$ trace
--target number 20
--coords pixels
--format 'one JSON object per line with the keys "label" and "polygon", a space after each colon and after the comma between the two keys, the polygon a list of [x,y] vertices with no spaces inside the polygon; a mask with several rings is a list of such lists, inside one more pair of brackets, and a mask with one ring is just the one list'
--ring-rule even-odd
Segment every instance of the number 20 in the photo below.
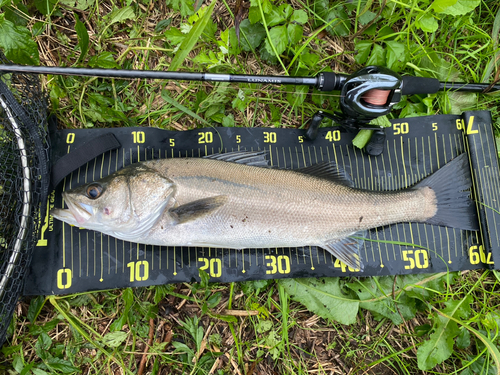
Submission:
{"label": "number 20", "polygon": [[199,132],[198,134],[199,136],[198,143],[201,144],[207,143],[208,144],[213,142],[213,133],[211,132]]}
{"label": "number 20", "polygon": [[200,269],[200,270],[204,270],[209,269],[209,275],[212,277],[221,277],[222,273],[222,263],[221,259],[215,258],[210,259],[210,260],[206,258],[198,258],[198,262],[203,262],[204,264]]}

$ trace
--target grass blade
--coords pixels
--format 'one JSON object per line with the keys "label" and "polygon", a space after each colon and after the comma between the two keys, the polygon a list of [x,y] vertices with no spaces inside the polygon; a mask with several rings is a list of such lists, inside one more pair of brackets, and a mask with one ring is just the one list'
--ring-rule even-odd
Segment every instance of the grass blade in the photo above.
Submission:
{"label": "grass blade", "polygon": [[199,121],[203,124],[211,127],[212,125],[204,119],[202,118],[197,114],[188,108],[184,106],[174,99],[169,96],[166,92],[162,92],[161,97],[168,103],[190,116]]}
{"label": "grass blade", "polygon": [[494,47],[496,48],[498,44],[498,36],[500,32],[500,10],[499,8],[495,17],[493,24],[492,34],[492,38],[494,43]]}
{"label": "grass blade", "polygon": [[210,19],[214,9],[217,0],[213,0],[203,17],[198,20],[188,34],[181,44],[169,67],[168,71],[177,71],[189,53],[194,47],[196,43],[199,39],[207,24]]}
{"label": "grass blade", "polygon": [[85,57],[87,54],[89,47],[89,35],[87,30],[85,26],[79,19],[77,15],[75,13],[75,19],[76,21],[75,26],[75,30],[77,34],[78,42],[78,44],[80,48],[80,56],[78,60],[78,61],[82,61]]}
{"label": "grass blade", "polygon": [[90,336],[90,334],[81,327],[81,323],[85,326],[95,334],[102,340],[101,336],[87,325],[81,321],[76,322],[77,318],[64,309],[62,307],[58,302],[59,297],[53,296],[49,296],[48,299],[49,301],[54,307],[66,320],[75,330],[98,350],[108,358],[108,360],[115,363],[123,369],[124,369],[127,374],[133,375],[132,371],[129,370],[120,360],[116,358],[101,345]]}
{"label": "grass blade", "polygon": [[[491,58],[483,74],[482,78],[482,82],[488,82],[492,74],[495,67],[500,56],[500,52],[496,52]],[[492,33],[493,47],[495,51],[498,46],[498,38],[500,31],[500,8],[496,15],[493,24]]]}

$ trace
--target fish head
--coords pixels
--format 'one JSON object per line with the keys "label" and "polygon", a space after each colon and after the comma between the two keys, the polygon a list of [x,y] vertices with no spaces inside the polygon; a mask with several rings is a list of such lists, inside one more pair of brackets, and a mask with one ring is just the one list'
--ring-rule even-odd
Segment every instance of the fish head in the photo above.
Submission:
{"label": "fish head", "polygon": [[89,183],[62,193],[63,197],[68,209],[55,209],[51,211],[53,217],[72,225],[91,230],[96,230],[123,239],[135,240],[137,236],[143,236],[156,223],[171,200],[175,189],[172,181],[162,176],[158,172],[140,164],[134,164],[98,181]]}

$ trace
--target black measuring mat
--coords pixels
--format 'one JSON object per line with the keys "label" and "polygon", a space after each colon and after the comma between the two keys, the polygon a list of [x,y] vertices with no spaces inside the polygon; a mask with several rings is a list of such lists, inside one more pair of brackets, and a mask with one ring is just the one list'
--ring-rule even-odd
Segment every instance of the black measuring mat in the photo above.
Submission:
{"label": "black measuring mat", "polygon": [[104,133],[112,132],[123,147],[106,152],[67,176],[49,196],[49,207],[61,207],[61,191],[99,179],[131,163],[160,158],[183,157],[200,157],[214,153],[241,150],[268,150],[268,158],[273,166],[293,169],[333,160],[350,174],[356,187],[371,190],[397,190],[412,186],[462,153],[467,153],[473,170],[473,188],[471,193],[479,211],[480,231],[474,232],[418,223],[402,223],[371,230],[360,252],[365,267],[363,272],[348,268],[323,249],[312,247],[232,250],[211,248],[173,247],[167,248],[121,241],[109,236],[64,224],[47,214],[25,287],[26,295],[72,293],[86,291],[190,281],[197,280],[200,268],[208,273],[212,281],[227,282],[274,278],[316,277],[353,275],[366,276],[438,272],[493,267],[495,259],[500,262],[500,175],[490,112],[477,110],[460,116],[442,115],[393,120],[392,128],[388,128],[383,155],[372,157],[351,145],[354,135],[334,127],[321,129],[315,141],[306,140],[305,130],[261,128],[209,128],[180,132],[149,128],[132,128],[65,130],[57,132],[53,140],[55,160]]}

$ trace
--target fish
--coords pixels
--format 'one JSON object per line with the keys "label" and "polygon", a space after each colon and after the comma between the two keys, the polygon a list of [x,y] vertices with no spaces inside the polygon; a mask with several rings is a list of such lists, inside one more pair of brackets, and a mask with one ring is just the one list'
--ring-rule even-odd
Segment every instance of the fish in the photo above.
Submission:
{"label": "fish", "polygon": [[268,166],[265,152],[238,151],[204,157],[159,159],[134,163],[100,180],[88,183],[62,193],[67,209],[57,208],[50,211],[53,217],[74,226],[101,232],[121,240],[150,245],[228,248],[232,249],[318,246],[326,250],[353,270],[364,270],[360,249],[368,230],[402,222],[418,222],[474,231],[478,229],[475,205],[470,196],[471,179],[467,154],[462,154],[410,188],[393,191],[373,191],[356,188],[348,174],[334,163],[326,162],[299,169],[281,169]]}

